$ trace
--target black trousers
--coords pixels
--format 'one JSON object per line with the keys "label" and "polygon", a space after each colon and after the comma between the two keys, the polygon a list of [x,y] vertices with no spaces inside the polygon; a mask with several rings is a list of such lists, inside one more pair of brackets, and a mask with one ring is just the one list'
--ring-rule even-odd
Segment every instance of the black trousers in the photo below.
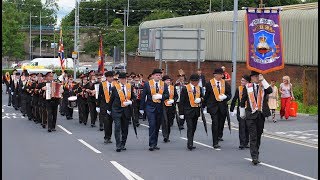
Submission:
{"label": "black trousers", "polygon": [[161,119],[163,119],[162,122],[162,130],[163,138],[165,138],[169,139],[169,136],[171,131],[171,127],[173,124],[173,123],[175,116],[175,106],[170,106],[172,107],[166,107],[168,122],[169,123],[165,123],[164,118]]}
{"label": "black trousers", "polygon": [[97,113],[95,107],[96,109],[96,105],[95,102],[88,102],[89,109],[91,122],[91,125],[94,125],[96,121],[97,117]]}
{"label": "black trousers", "polygon": [[87,102],[83,101],[79,101],[78,108],[79,106],[78,112],[79,110],[79,121],[86,124],[88,120],[89,111],[89,107]]}
{"label": "black trousers", "polygon": [[27,103],[26,105],[27,101],[27,95],[25,93],[21,93],[21,108],[20,109],[21,113],[25,115],[26,113],[27,115],[27,109],[26,111],[27,106],[26,108]]}
{"label": "black trousers", "polygon": [[195,114],[194,116],[189,116],[191,115],[186,116],[185,118],[187,125],[187,139],[188,137],[187,146],[189,147],[193,147],[193,142],[194,136],[195,130],[196,132],[197,122],[199,117]]}
{"label": "black trousers", "polygon": [[218,131],[218,138],[222,138],[223,136],[224,125],[226,120],[226,114],[222,114],[220,113],[221,118],[219,118]]}
{"label": "black trousers", "polygon": [[[187,117],[184,117],[184,119],[182,119],[180,118],[179,126],[182,127],[184,126],[185,119]],[[180,109],[180,104],[181,103],[177,102],[178,109]]]}
{"label": "black trousers", "polygon": [[29,120],[32,120],[33,118],[33,109],[32,98],[30,94],[27,94],[26,97],[27,97],[26,100],[26,113],[28,117]]}
{"label": "black trousers", "polygon": [[114,132],[116,143],[116,148],[118,149],[122,149],[120,148],[125,147],[126,142],[128,134],[129,118],[126,118],[123,112],[122,115],[119,117],[118,115],[114,116],[114,114],[112,117],[114,121]]}
{"label": "black trousers", "polygon": [[[222,137],[221,132],[221,131],[223,132],[224,125],[225,115],[222,115],[220,111],[218,110],[215,114],[211,113],[210,113],[212,121],[211,130],[212,130],[212,134],[213,146],[218,144],[218,138]],[[224,124],[221,125],[221,123],[222,123]],[[222,125],[222,129],[221,128]]]}
{"label": "black trousers", "polygon": [[112,131],[112,126],[113,120],[111,115],[107,114],[107,109],[105,108],[100,108],[99,118],[99,122],[101,120],[103,122],[104,134],[105,134],[104,137],[105,140],[110,139],[111,139]]}
{"label": "black trousers", "polygon": [[14,103],[14,107],[17,109],[19,109],[21,104],[20,103],[20,97],[21,95],[19,93],[15,92],[13,96]]}
{"label": "black trousers", "polygon": [[246,123],[246,120],[241,118],[242,117],[237,116],[237,119],[239,123],[239,138],[240,146],[247,146],[249,142],[249,132],[248,127]]}
{"label": "black trousers", "polygon": [[58,106],[58,102],[56,101],[48,101],[47,104],[47,110],[48,126],[48,130],[50,130],[55,129],[56,125],[57,118]]}
{"label": "black trousers", "polygon": [[8,90],[8,97],[9,95],[8,100],[8,105],[14,104],[12,102],[12,98],[11,89],[10,87]]}
{"label": "black trousers", "polygon": [[250,147],[250,152],[252,159],[259,159],[259,149],[261,142],[261,137],[263,132],[265,119],[261,113],[262,112],[258,112],[259,114],[257,118],[258,119],[246,119],[246,123],[249,129]]}
{"label": "black trousers", "polygon": [[48,116],[47,107],[46,109],[45,105],[43,105],[40,107],[41,121],[42,123],[41,124],[45,126],[46,126],[48,121],[47,120]]}

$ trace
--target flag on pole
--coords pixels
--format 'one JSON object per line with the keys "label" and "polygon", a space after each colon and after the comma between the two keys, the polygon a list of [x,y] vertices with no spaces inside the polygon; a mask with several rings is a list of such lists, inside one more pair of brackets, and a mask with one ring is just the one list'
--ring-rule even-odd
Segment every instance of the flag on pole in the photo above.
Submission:
{"label": "flag on pole", "polygon": [[64,72],[65,69],[64,64],[65,61],[64,52],[63,40],[62,35],[62,28],[60,28],[60,37],[59,44],[58,55],[60,62],[62,72]]}
{"label": "flag on pole", "polygon": [[100,42],[98,56],[99,54],[98,67],[98,72],[101,72],[103,75],[104,71],[104,61],[103,57],[104,59],[103,48],[102,39],[102,35],[100,35]]}

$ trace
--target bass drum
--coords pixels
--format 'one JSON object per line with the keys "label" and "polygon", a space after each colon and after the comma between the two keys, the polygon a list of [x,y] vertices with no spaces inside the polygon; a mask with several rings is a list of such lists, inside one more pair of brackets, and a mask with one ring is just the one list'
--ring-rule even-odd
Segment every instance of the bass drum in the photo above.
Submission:
{"label": "bass drum", "polygon": [[77,107],[77,96],[72,96],[68,98],[68,106],[69,108],[73,108]]}

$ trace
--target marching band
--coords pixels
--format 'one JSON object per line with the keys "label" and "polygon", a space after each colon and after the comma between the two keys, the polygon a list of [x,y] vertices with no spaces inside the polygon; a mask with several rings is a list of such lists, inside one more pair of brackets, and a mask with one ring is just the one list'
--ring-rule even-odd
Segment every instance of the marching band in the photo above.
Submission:
{"label": "marching band", "polygon": [[[104,143],[111,144],[112,134],[114,134],[117,153],[126,150],[126,143],[130,123],[133,127],[137,136],[137,128],[140,124],[139,120],[148,120],[149,126],[149,151],[159,150],[158,139],[160,128],[162,128],[163,141],[166,143],[170,142],[170,132],[175,120],[180,131],[184,129],[185,121],[187,126],[187,148],[191,151],[197,148],[192,144],[197,126],[198,119],[201,115],[206,129],[206,122],[203,113],[205,107],[212,118],[212,148],[220,148],[219,141],[223,141],[223,131],[226,118],[230,122],[228,106],[227,102],[231,99],[231,87],[223,78],[224,70],[220,68],[214,70],[214,78],[207,83],[199,68],[197,74],[192,74],[188,80],[182,69],[178,71],[178,79],[174,84],[172,78],[163,74],[162,69],[154,69],[147,81],[143,81],[143,75],[133,73],[129,74],[110,71],[101,74],[91,71],[87,74],[80,74],[80,81],[74,80],[73,76],[64,73],[55,80],[53,72],[39,73],[29,73],[25,70],[21,74],[15,70],[12,75],[6,75],[9,86],[8,92],[9,98],[8,106],[13,106],[16,110],[20,110],[23,116],[27,116],[29,120],[40,124],[50,132],[55,131],[58,109],[60,105],[60,113],[66,116],[67,121],[73,119],[74,108],[78,108],[80,124],[86,125],[90,113],[91,127],[95,127],[96,121],[99,117],[99,130],[104,132]],[[233,99],[231,105],[230,112],[233,113],[236,101],[238,102],[237,117],[240,125],[239,138],[240,144],[239,149],[249,148],[255,165],[259,162],[259,149],[264,120],[268,115],[265,97],[271,92],[270,87],[261,74],[253,71],[250,76],[244,75]]]}

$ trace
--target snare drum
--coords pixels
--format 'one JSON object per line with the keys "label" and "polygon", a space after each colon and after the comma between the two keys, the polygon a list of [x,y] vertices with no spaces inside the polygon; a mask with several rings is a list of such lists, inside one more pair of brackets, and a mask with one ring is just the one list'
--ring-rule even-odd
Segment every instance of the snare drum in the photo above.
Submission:
{"label": "snare drum", "polygon": [[77,96],[72,96],[68,98],[68,107],[71,108],[77,107]]}

